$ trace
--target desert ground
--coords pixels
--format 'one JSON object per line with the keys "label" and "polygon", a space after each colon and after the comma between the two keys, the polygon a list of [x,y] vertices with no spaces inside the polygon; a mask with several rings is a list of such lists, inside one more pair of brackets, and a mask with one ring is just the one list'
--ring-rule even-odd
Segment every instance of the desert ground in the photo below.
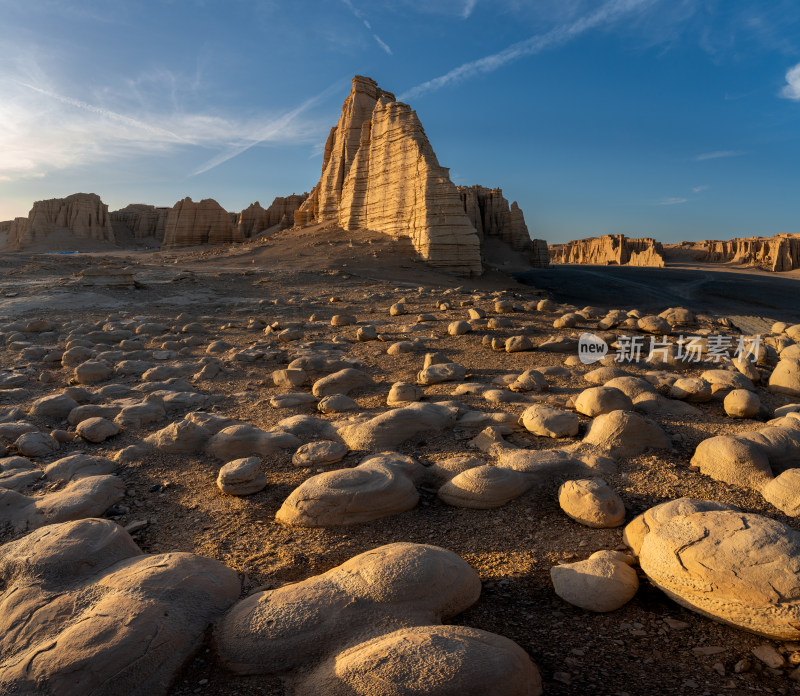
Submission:
{"label": "desert ground", "polygon": [[[397,382],[416,384],[426,353],[438,353],[466,369],[460,379],[420,386],[422,402],[455,404],[460,413],[496,414],[437,429],[423,427],[393,448],[432,471],[461,454],[492,464],[492,455],[476,446],[475,439],[486,426],[503,422],[506,442],[531,451],[577,445],[593,419],[579,414],[579,434],[562,438],[540,437],[513,422],[536,403],[574,412],[574,399],[591,385],[583,376],[601,366],[578,363],[575,342],[539,347],[550,337],[574,338],[596,326],[610,308],[656,314],[671,307],[686,307],[698,316],[688,331],[768,333],[772,321],[800,322],[796,277],[726,270],[565,267],[516,274],[501,257],[482,278],[463,279],[425,267],[402,240],[317,226],[221,249],[101,251],[72,254],[0,254],[0,376],[21,375],[10,388],[0,389],[0,417],[31,423],[38,432],[67,431],[58,449],[32,458],[37,470],[62,457],[84,453],[113,460],[126,492],[103,516],[128,528],[143,553],[190,552],[215,559],[239,573],[243,596],[301,581],[327,571],[361,553],[394,542],[432,544],[454,551],[478,572],[482,586],[479,601],[446,622],[497,633],[518,643],[539,667],[545,694],[651,695],[789,694],[797,691],[800,643],[768,639],[687,610],[663,593],[637,568],[640,586],[632,600],[612,612],[598,613],[573,606],[555,594],[550,569],[602,550],[626,550],[622,526],[592,529],[570,518],[558,504],[558,488],[569,477],[557,474],[494,510],[447,505],[436,493],[441,481],[419,485],[419,504],[404,512],[348,526],[305,527],[276,522],[276,514],[292,491],[318,472],[353,467],[375,451],[352,449],[338,463],[308,467],[293,465],[293,447],[260,457],[267,486],[250,496],[225,495],[215,483],[223,461],[203,451],[181,454],[137,449],[142,441],[192,410],[223,416],[270,432],[289,416],[306,415],[333,423],[357,415],[375,416],[386,411],[389,388]],[[756,417],[733,419],[723,409],[724,388],[691,409],[669,395],[669,379],[654,379],[664,407],[644,411],[664,432],[670,445],[618,457],[615,469],[602,476],[625,504],[625,525],[656,504],[683,497],[716,501],[774,519],[800,532],[800,522],[774,508],[757,491],[715,480],[690,463],[698,443],[710,437],[756,430],[792,397],[766,389],[767,370],[757,368],[762,381],[754,386],[762,407]],[[111,406],[118,399],[144,398],[148,384],[139,370],[124,374],[116,368],[129,351],[149,366],[169,366],[196,396],[189,406],[178,400],[154,423],[128,427],[97,444],[73,435],[76,427],[62,418],[27,413],[35,400],[81,386],[86,403]],[[289,391],[310,394],[313,378],[292,389],[276,386],[272,375],[301,354],[315,351],[355,361],[374,383],[352,389],[355,410],[320,414],[316,401],[283,408],[274,400]],[[238,676],[218,666],[210,631],[199,652],[181,671],[169,694],[272,695],[291,693],[277,675]],[[136,347],[87,346],[108,360],[112,370],[100,381],[76,385],[74,366],[62,366],[60,355],[69,338],[106,330],[135,330],[148,324],[151,329],[132,334]],[[135,271],[136,288],[91,285],[81,270],[121,265]],[[695,378],[719,365],[658,366],[625,363],[619,366],[636,378],[657,370]],[[523,393],[505,390],[525,370],[540,370],[548,387]],[[19,491],[34,498],[60,490],[67,484],[44,477]],[[772,668],[753,654],[753,648],[767,645],[786,661]],[[450,335],[451,322],[470,320],[470,309],[483,309],[486,318],[472,319],[468,333]],[[220,372],[211,378],[192,378],[207,357],[219,358]],[[507,353],[502,347],[509,336],[527,336],[532,349]],[[592,306],[569,327],[553,328],[558,317]],[[4,527],[2,542],[19,540],[27,530]],[[378,340],[356,340],[357,330],[374,326]],[[334,327],[333,315],[352,315],[355,322]],[[306,431],[297,435],[303,443],[322,439]],[[37,330],[22,332],[20,327],[42,320]],[[13,455],[13,439],[0,440]]]}

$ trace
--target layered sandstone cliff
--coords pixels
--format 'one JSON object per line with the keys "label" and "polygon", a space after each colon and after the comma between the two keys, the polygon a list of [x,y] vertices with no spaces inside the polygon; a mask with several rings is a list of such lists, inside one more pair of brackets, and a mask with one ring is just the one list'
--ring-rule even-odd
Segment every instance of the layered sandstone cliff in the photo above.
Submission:
{"label": "layered sandstone cliff", "polygon": [[739,263],[745,265],[754,265],[771,271],[782,272],[800,268],[800,235],[781,234],[768,238],[759,237],[743,238],[737,238],[727,241],[708,240],[703,243],[706,251],[703,261],[717,263]]}
{"label": "layered sandstone cliff", "polygon": [[169,211],[164,234],[164,246],[171,248],[185,247],[203,244],[221,244],[242,241],[243,238],[228,213],[214,199],[206,199],[196,202],[187,197],[174,205]]}
{"label": "layered sandstone cliff", "polygon": [[613,265],[648,266],[663,267],[665,263],[663,245],[652,238],[631,239],[621,235],[604,235],[600,237],[572,241],[565,244],[549,246],[551,263],[564,264]]}
{"label": "layered sandstone cliff", "polygon": [[466,213],[457,189],[450,180],[448,169],[440,166],[416,113],[406,104],[395,101],[394,95],[381,89],[369,78],[357,76],[353,80],[351,92],[345,101],[338,124],[331,131],[325,146],[321,179],[295,215],[296,224],[334,221],[347,230],[367,228],[397,237],[408,237],[419,254],[432,265],[463,274],[476,275],[481,273],[480,240]]}
{"label": "layered sandstone cliff", "polygon": [[281,230],[292,225],[295,212],[308,197],[308,193],[294,194],[284,197],[275,197],[271,205],[265,210],[258,201],[252,204],[240,213],[237,220],[237,227],[244,238],[250,238],[269,228],[278,225]]}
{"label": "layered sandstone cliff", "polygon": [[112,223],[115,227],[119,226],[132,233],[135,239],[153,238],[159,241],[163,241],[165,233],[167,220],[170,211],[170,207],[160,207],[144,204],[130,204],[124,208],[110,213]]}
{"label": "layered sandstone cliff", "polygon": [[531,241],[523,214],[516,201],[511,204],[505,199],[500,188],[491,189],[478,185],[474,185],[470,187],[462,186],[457,187],[466,212],[481,239],[486,235],[498,237],[518,251],[528,251],[531,245]]}
{"label": "layered sandstone cliff", "polygon": [[56,246],[75,240],[97,241],[114,243],[115,239],[108,208],[96,194],[77,193],[62,199],[52,199],[35,202],[27,218],[19,218],[2,224],[7,238],[6,244],[8,248],[16,250],[39,246],[46,249],[51,244]]}

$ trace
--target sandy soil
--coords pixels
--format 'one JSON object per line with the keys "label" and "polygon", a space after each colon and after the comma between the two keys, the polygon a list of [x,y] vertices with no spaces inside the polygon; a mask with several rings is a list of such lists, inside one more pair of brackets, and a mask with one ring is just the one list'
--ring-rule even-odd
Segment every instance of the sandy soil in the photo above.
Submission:
{"label": "sandy soil", "polygon": [[[505,635],[526,648],[543,673],[546,694],[700,694],[790,694],[797,688],[786,671],[770,670],[753,658],[751,670],[735,675],[732,667],[766,639],[715,623],[681,608],[642,578],[642,586],[633,601],[614,613],[597,615],[568,605],[554,594],[548,573],[552,565],[621,546],[622,529],[588,529],[567,518],[556,502],[557,482],[491,511],[451,508],[426,489],[417,508],[393,517],[347,528],[309,529],[284,527],[273,516],[290,491],[314,472],[293,467],[288,452],[265,459],[268,488],[244,499],[221,495],[214,483],[220,463],[206,456],[156,456],[120,471],[129,493],[114,518],[123,525],[139,519],[149,523],[134,536],[144,552],[188,551],[213,557],[242,573],[246,594],[257,588],[273,588],[320,573],[366,550],[395,540],[439,544],[461,555],[480,573],[484,587],[479,603],[453,621]],[[146,316],[176,327],[197,320],[206,326],[205,343],[179,357],[183,361],[201,357],[208,342],[220,338],[242,348],[264,339],[262,332],[246,328],[248,319],[302,323],[305,340],[353,339],[357,327],[331,328],[331,315],[351,312],[395,341],[419,335],[428,349],[442,351],[467,368],[472,380],[484,382],[529,368],[563,364],[565,355],[540,351],[511,354],[495,352],[481,344],[481,335],[529,334],[537,343],[553,333],[580,333],[581,329],[557,332],[551,326],[557,313],[521,312],[510,315],[515,328],[449,337],[446,324],[464,317],[472,304],[491,311],[498,296],[522,303],[540,299],[542,291],[496,272],[470,281],[439,273],[420,264],[403,243],[367,235],[351,235],[333,229],[277,233],[268,239],[225,251],[145,252],[62,256],[0,255],[0,318],[74,319],[101,324],[109,317]],[[619,473],[607,479],[626,504],[629,519],[659,502],[683,496],[723,501],[782,521],[800,530],[800,523],[777,512],[757,494],[715,482],[688,467],[695,445],[709,436],[752,429],[760,423],[727,419],[719,402],[711,402],[692,422],[661,418],[660,423],[676,441],[673,450],[621,460]],[[280,411],[269,407],[268,398],[283,391],[272,386],[270,372],[285,365],[279,360],[229,364],[231,371],[213,382],[209,392],[223,397],[213,410],[266,429],[294,413],[319,414],[311,407]],[[363,360],[378,386],[351,393],[364,412],[381,413],[391,383],[413,380],[422,363],[422,353],[386,356],[387,342],[351,343],[348,354]],[[284,694],[279,681],[265,677],[236,677],[215,668],[208,643],[175,683],[171,696],[197,693],[231,696]],[[476,432],[453,430],[409,442],[398,449],[426,464],[469,450],[468,441]],[[136,266],[141,289],[85,288],[74,274],[82,268],[111,260]],[[22,392],[0,393],[0,407],[23,404],[68,385],[70,370],[47,368],[55,374],[55,383],[30,382]],[[551,391],[534,398],[559,406],[588,386],[579,376],[593,368],[579,365],[567,378],[550,378]],[[134,433],[124,433],[100,445],[72,444],[56,456],[85,451],[108,456],[166,423]],[[557,447],[564,444],[519,432],[509,439],[527,448]],[[42,365],[21,363],[17,353],[0,348],[0,367],[42,369]],[[427,400],[450,399],[454,384],[426,387]],[[772,409],[790,401],[759,388],[762,401]],[[475,409],[498,411],[477,395],[458,398]],[[409,315],[390,318],[388,307],[405,297]],[[557,270],[528,275],[527,280],[545,288]],[[417,328],[415,315],[432,312],[437,320]],[[637,305],[642,296],[628,290],[622,308]],[[366,453],[350,453],[340,466],[354,466]],[[703,656],[694,649],[719,645],[719,654]],[[664,620],[685,621],[688,627],[674,631]],[[436,311],[437,301],[452,301],[451,311]],[[136,378],[114,380],[136,386]],[[685,370],[698,377],[704,367]],[[42,429],[58,425],[40,420]],[[582,417],[582,436],[589,421]]]}

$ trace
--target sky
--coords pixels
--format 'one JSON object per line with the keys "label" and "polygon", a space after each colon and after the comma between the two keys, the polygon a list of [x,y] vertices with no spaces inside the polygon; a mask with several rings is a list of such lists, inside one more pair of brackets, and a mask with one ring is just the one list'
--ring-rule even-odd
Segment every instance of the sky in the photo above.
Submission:
{"label": "sky", "polygon": [[83,192],[97,193],[112,211],[134,202],[168,207],[184,197],[213,198],[234,212],[257,200],[266,207],[275,196],[309,191],[319,179],[324,141],[338,118],[353,75],[367,75],[416,110],[442,166],[449,167],[454,184],[501,187],[507,199],[519,201],[532,236],[552,243],[610,233],[654,237],[664,242],[800,232],[800,3],[793,0],[427,0],[37,0],[0,0],[0,220],[27,215],[33,201]]}

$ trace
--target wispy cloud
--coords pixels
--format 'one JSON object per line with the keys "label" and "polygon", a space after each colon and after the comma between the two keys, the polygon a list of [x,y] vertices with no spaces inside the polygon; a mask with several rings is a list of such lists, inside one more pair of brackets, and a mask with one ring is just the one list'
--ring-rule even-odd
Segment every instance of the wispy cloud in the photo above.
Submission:
{"label": "wispy cloud", "polygon": [[337,89],[341,88],[341,82],[337,81],[323,91],[271,122],[261,126],[243,143],[230,148],[208,161],[192,172],[191,177],[207,172],[225,162],[239,155],[257,145],[264,142],[282,139],[297,117]]}
{"label": "wispy cloud", "polygon": [[692,192],[696,194],[698,194],[702,192],[711,188],[709,185],[699,185],[692,188]]}
{"label": "wispy cloud", "polygon": [[562,45],[592,29],[612,23],[623,16],[651,5],[658,0],[610,0],[598,9],[575,20],[558,26],[545,33],[535,35],[525,40],[513,44],[501,51],[461,65],[438,77],[417,85],[400,95],[398,99],[405,100],[458,83],[482,74],[490,73],[521,58],[537,54],[547,49]]}
{"label": "wispy cloud", "polygon": [[111,90],[97,89],[99,96],[78,94],[80,88],[68,94],[69,86],[58,85],[29,59],[24,65],[11,65],[8,60],[0,76],[0,154],[0,176],[4,182],[35,178],[57,170],[71,169],[113,161],[119,162],[145,156],[169,154],[190,147],[214,148],[223,152],[196,172],[204,171],[260,143],[271,142],[289,143],[313,142],[324,137],[326,119],[312,119],[306,112],[327,94],[327,90],[284,114],[266,113],[245,118],[218,111],[184,111],[171,95],[153,91],[147,100],[149,104],[132,107]]}
{"label": "wispy cloud", "polygon": [[799,63],[788,70],[785,77],[787,84],[783,86],[780,95],[781,97],[795,101],[800,101],[800,63]]}
{"label": "wispy cloud", "polygon": [[670,197],[666,198],[663,198],[655,204],[657,205],[662,206],[670,206],[682,204],[688,202],[688,198],[674,197]]}
{"label": "wispy cloud", "polygon": [[365,27],[371,34],[373,38],[378,44],[388,55],[392,55],[392,51],[388,44],[379,37],[377,33],[374,32],[371,25],[362,12],[353,5],[351,0],[341,0],[342,2],[358,20],[362,22]]}
{"label": "wispy cloud", "polygon": [[478,0],[465,0],[463,9],[461,15],[464,20],[470,17],[477,4]]}
{"label": "wispy cloud", "polygon": [[745,151],[728,150],[721,150],[719,151],[714,151],[700,154],[694,157],[694,161],[703,161],[726,158],[741,156],[745,154]]}

